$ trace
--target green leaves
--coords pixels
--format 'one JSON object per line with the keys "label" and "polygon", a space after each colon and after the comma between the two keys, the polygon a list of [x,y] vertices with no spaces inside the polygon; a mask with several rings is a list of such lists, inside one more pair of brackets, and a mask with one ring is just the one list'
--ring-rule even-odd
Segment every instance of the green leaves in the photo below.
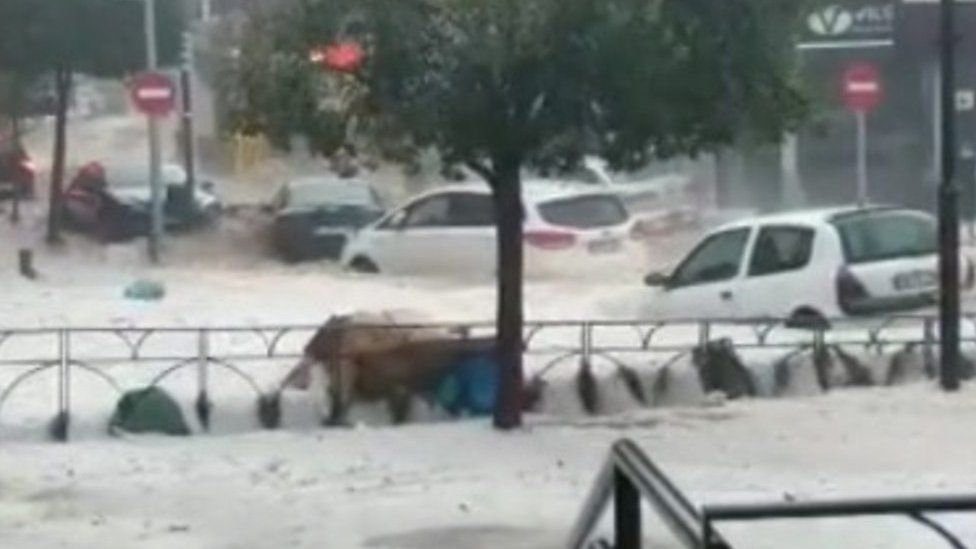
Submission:
{"label": "green leaves", "polygon": [[[316,46],[355,36],[368,53],[364,67],[350,83],[358,100],[343,102],[343,117],[322,119],[324,99],[336,95],[336,87],[309,84],[335,78],[306,63],[291,67],[305,77],[275,67],[268,54],[244,61],[263,68],[267,83],[241,75],[249,96],[241,112],[273,135],[297,131],[311,135],[331,123],[330,137],[346,131],[346,139],[398,140],[414,147],[435,147],[449,163],[491,163],[501,158],[546,166],[574,165],[585,154],[600,154],[618,166],[635,167],[654,157],[693,154],[725,144],[744,133],[763,141],[774,141],[804,118],[807,106],[793,73],[793,41],[803,4],[768,0],[414,0],[308,0],[292,8],[281,8],[269,14],[271,24],[250,34],[276,53],[300,57]],[[383,134],[348,135],[353,120],[358,131],[379,130]]]}
{"label": "green leaves", "polygon": [[[143,3],[139,0],[3,0],[0,4],[0,64],[5,70],[25,73],[49,71],[56,67],[67,67],[74,71],[99,76],[118,77],[144,67],[146,58],[143,13]],[[177,61],[183,22],[181,0],[156,0],[157,39],[161,63],[165,64]]]}

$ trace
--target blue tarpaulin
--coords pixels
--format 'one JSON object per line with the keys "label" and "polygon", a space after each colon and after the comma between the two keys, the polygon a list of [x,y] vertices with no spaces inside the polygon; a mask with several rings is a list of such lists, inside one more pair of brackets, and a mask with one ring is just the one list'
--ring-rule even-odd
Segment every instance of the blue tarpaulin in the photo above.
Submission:
{"label": "blue tarpaulin", "polygon": [[494,408],[499,388],[499,369],[493,352],[481,352],[462,355],[442,378],[435,391],[435,400],[443,408],[453,414],[464,414],[474,416],[482,416],[491,414]]}

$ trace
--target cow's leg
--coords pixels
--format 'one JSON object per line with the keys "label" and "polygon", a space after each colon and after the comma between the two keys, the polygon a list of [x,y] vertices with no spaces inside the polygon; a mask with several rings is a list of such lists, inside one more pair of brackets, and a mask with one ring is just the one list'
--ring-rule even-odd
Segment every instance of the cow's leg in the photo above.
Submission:
{"label": "cow's leg", "polygon": [[408,421],[411,415],[413,402],[411,393],[406,387],[400,386],[388,397],[387,402],[391,420],[394,424],[399,425]]}
{"label": "cow's leg", "polygon": [[346,423],[348,409],[352,400],[355,381],[355,365],[353,361],[348,359],[340,359],[337,365],[331,369],[328,386],[328,392],[330,411],[325,423],[330,426],[342,425]]}

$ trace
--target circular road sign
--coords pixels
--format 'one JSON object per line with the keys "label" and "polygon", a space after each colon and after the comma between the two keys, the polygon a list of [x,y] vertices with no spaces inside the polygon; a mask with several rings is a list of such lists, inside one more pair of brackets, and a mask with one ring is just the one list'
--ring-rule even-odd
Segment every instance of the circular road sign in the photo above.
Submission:
{"label": "circular road sign", "polygon": [[136,108],[145,115],[159,117],[166,116],[174,109],[176,94],[175,86],[171,78],[160,72],[146,72],[138,75],[133,79],[130,88],[131,98]]}
{"label": "circular road sign", "polygon": [[880,74],[873,65],[866,63],[856,63],[851,65],[844,71],[842,81],[842,98],[845,105],[851,110],[864,112],[874,109],[881,100],[883,91]]}

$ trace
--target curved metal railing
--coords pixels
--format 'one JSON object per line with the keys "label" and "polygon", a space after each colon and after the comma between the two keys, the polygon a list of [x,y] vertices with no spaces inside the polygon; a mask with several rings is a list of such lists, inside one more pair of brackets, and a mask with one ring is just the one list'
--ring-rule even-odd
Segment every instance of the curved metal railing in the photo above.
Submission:
{"label": "curved metal railing", "polygon": [[[195,371],[197,379],[197,410],[210,410],[211,370],[225,371],[243,381],[263,401],[272,400],[283,390],[291,365],[301,356],[303,347],[319,325],[268,325],[187,327],[173,326],[37,328],[0,328],[0,425],[3,421],[6,400],[37,376],[55,376],[58,389],[57,414],[65,417],[71,412],[72,372],[101,379],[112,396],[131,385],[133,369],[119,370],[115,366],[134,365],[153,373],[153,383],[163,382],[179,371]],[[690,357],[694,350],[715,339],[731,338],[737,351],[771,350],[783,361],[800,353],[832,346],[854,346],[868,349],[913,346],[924,361],[926,372],[936,372],[937,320],[934,316],[904,315],[868,320],[835,320],[831,330],[797,330],[776,319],[698,319],[663,321],[627,320],[567,320],[527,322],[523,336],[526,355],[536,367],[533,376],[539,379],[560,368],[600,361],[619,366],[649,357],[660,369]],[[456,323],[451,322],[412,325],[398,324],[399,328],[430,328],[449,329],[473,338],[491,336],[495,330],[492,322]],[[976,315],[965,315],[967,330],[963,339],[967,345],[976,345]],[[259,383],[257,379],[268,372],[282,370],[277,386]],[[208,417],[199,418],[206,429]]]}
{"label": "curved metal railing", "polygon": [[591,540],[594,529],[612,501],[614,510],[615,541],[612,546],[618,549],[635,549],[642,546],[641,512],[641,499],[648,502],[672,533],[686,548],[693,549],[703,547],[704,540],[701,529],[702,519],[699,512],[670,480],[632,440],[622,439],[614,444],[606,461],[600,472],[566,543],[567,549],[586,549]]}

